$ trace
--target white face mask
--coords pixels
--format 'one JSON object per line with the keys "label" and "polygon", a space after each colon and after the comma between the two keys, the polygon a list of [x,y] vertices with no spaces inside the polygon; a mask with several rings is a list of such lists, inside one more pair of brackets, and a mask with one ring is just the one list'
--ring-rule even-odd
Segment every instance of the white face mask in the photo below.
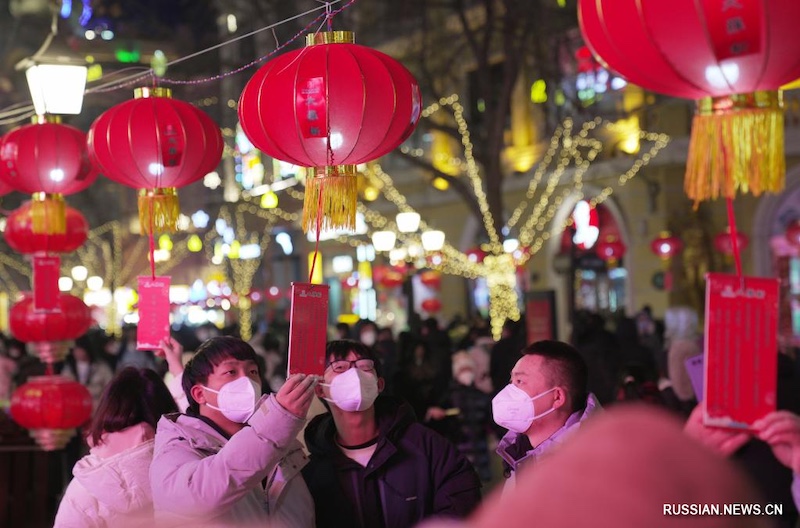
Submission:
{"label": "white face mask", "polygon": [[467,386],[471,386],[475,379],[475,373],[470,370],[461,370],[456,376],[456,380],[461,384]]}
{"label": "white face mask", "polygon": [[555,387],[532,397],[513,384],[509,384],[492,399],[493,420],[500,426],[517,433],[525,433],[530,427],[534,420],[539,419],[553,412],[555,407],[538,415],[535,414],[533,400],[537,399],[554,390]]}
{"label": "white face mask", "polygon": [[375,375],[353,367],[348,370],[336,376],[330,384],[321,383],[320,385],[329,387],[331,398],[324,398],[342,410],[348,412],[362,411],[372,406],[379,393],[377,379]]}
{"label": "white face mask", "polygon": [[236,423],[245,423],[254,412],[256,403],[260,396],[260,387],[258,383],[246,376],[244,376],[225,384],[221,387],[219,391],[202,386],[206,390],[218,395],[217,399],[219,407],[206,403],[208,407],[219,411],[228,419]]}
{"label": "white face mask", "polygon": [[376,334],[373,332],[365,332],[361,334],[360,339],[361,343],[365,345],[370,347],[374,345],[376,341]]}

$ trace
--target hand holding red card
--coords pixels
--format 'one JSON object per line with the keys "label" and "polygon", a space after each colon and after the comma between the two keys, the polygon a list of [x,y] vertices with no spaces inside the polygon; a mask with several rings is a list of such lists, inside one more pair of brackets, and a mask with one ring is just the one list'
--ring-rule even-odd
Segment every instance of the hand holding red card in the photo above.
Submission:
{"label": "hand holding red card", "polygon": [[329,287],[325,285],[302,283],[292,283],[292,293],[288,358],[288,375],[299,374],[323,376],[325,367],[325,351],[327,340],[328,297]]}
{"label": "hand holding red card", "polygon": [[137,350],[151,350],[160,349],[162,340],[170,340],[170,323],[169,318],[170,310],[169,291],[171,278],[167,276],[145,277],[139,276],[138,281],[138,291],[139,299],[138,303],[139,321],[137,332]]}

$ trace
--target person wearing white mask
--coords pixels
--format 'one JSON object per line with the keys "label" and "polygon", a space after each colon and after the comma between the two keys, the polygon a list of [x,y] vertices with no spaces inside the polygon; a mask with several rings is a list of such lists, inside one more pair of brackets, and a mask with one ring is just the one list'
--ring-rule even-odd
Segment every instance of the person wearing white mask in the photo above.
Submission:
{"label": "person wearing white mask", "polygon": [[504,485],[504,494],[514,488],[518,471],[522,468],[535,465],[536,461],[550,453],[577,431],[583,421],[600,410],[600,405],[595,396],[587,391],[588,369],[579,352],[568,343],[547,340],[533,343],[522,350],[522,356],[513,367],[510,383],[495,396],[492,402],[493,420],[508,431],[498,444],[497,452],[504,461],[507,479]]}
{"label": "person wearing white mask", "polygon": [[462,518],[468,515],[480,501],[480,481],[471,464],[445,438],[417,422],[408,404],[382,394],[384,383],[375,351],[357,341],[339,340],[327,344],[324,380],[315,390],[331,412],[316,416],[306,428],[305,437],[311,459],[303,469],[303,476],[314,499],[318,528],[346,526],[356,528],[401,528],[414,526],[422,520],[435,517]]}
{"label": "person wearing white mask", "polygon": [[315,376],[292,375],[275,395],[262,396],[261,378],[255,352],[249,344],[235,337],[214,337],[203,343],[185,367],[182,382],[189,404],[186,414],[165,415],[158,423],[150,479],[154,492],[156,526],[252,526],[265,524],[303,528],[315,526],[312,498],[299,472],[308,460],[296,438],[305,423],[305,417],[314,394]]}

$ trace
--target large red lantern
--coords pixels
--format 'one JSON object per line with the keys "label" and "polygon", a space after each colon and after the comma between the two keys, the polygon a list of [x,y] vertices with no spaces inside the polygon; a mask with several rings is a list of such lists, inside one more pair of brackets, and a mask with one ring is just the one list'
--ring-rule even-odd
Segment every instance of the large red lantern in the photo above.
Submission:
{"label": "large red lantern", "polygon": [[284,54],[270,61],[254,75],[244,88],[238,107],[239,119],[246,135],[255,146],[274,158],[305,167],[313,168],[306,180],[303,226],[304,230],[316,230],[318,219],[322,228],[339,228],[354,229],[357,194],[356,165],[376,159],[394,149],[413,132],[421,113],[421,98],[418,84],[409,71],[394,59],[378,51],[354,43],[354,33],[338,31],[308,35],[306,48]]}
{"label": "large red lantern", "polygon": [[16,251],[24,254],[47,253],[66,253],[74,251],[84,243],[87,237],[89,228],[86,220],[80,212],[68,205],[65,209],[65,232],[61,234],[36,233],[33,228],[33,214],[31,202],[26,202],[8,216],[4,233],[6,241],[10,247]]}
{"label": "large red lantern", "polygon": [[[716,249],[721,253],[727,257],[734,256],[733,239],[730,228],[726,228],[726,230],[716,235],[713,242]],[[749,238],[744,233],[737,231],[737,248],[739,252],[743,251],[749,244]]]}
{"label": "large red lantern", "polygon": [[738,190],[758,195],[763,191],[778,192],[783,188],[785,171],[782,100],[778,88],[800,77],[800,42],[796,34],[796,22],[800,17],[800,3],[795,0],[775,0],[760,2],[721,0],[698,2],[691,0],[662,1],[656,0],[579,0],[580,25],[587,43],[606,65],[637,85],[667,95],[698,100],[687,162],[685,191],[695,202],[720,196],[732,198]]}
{"label": "large red lantern", "polygon": [[179,213],[177,188],[193,183],[215,169],[221,159],[223,142],[219,128],[209,116],[189,103],[172,99],[170,90],[163,88],[148,89],[142,88],[136,90],[134,99],[115,106],[99,116],[91,126],[88,136],[89,153],[99,166],[105,176],[119,183],[139,190],[139,213],[142,233],[176,232]]}
{"label": "large red lantern", "polygon": [[77,128],[55,122],[43,122],[22,126],[7,133],[0,140],[0,179],[20,192],[32,194],[33,204],[31,208],[32,226],[34,233],[61,234],[65,232],[65,209],[64,196],[82,191],[94,182],[99,173],[89,161],[86,149],[86,135]]}
{"label": "large red lantern", "polygon": [[436,313],[440,311],[442,307],[441,301],[437,298],[432,297],[426,299],[421,302],[421,307],[425,312],[432,313]]}
{"label": "large red lantern", "polygon": [[683,247],[683,241],[678,237],[673,235],[668,231],[662,231],[651,243],[651,251],[657,256],[665,262],[669,262],[671,258],[680,253]]}
{"label": "large red lantern", "polygon": [[[73,340],[86,333],[92,322],[90,310],[80,298],[62,292],[59,297],[58,311],[39,311],[35,309],[34,297],[26,293],[23,298],[11,307],[9,321],[11,332],[20,341],[33,343],[36,352],[42,343],[60,342]],[[46,351],[46,356],[41,359],[46,362],[51,359],[59,360],[60,350],[66,347],[53,347],[49,345],[41,345],[40,356],[42,351]]]}
{"label": "large red lantern", "polygon": [[32,378],[13,393],[10,408],[12,418],[19,425],[30,430],[30,434],[45,451],[62,449],[75,433],[75,429],[83,424],[91,417],[92,407],[91,395],[85,387],[79,383],[60,376],[43,376]]}
{"label": "large red lantern", "polygon": [[611,266],[615,266],[620,259],[625,255],[627,249],[623,242],[619,240],[616,236],[608,236],[596,244],[595,249],[597,255]]}
{"label": "large red lantern", "polygon": [[786,238],[790,244],[796,247],[800,247],[800,219],[796,219],[790,223],[787,227],[785,234]]}

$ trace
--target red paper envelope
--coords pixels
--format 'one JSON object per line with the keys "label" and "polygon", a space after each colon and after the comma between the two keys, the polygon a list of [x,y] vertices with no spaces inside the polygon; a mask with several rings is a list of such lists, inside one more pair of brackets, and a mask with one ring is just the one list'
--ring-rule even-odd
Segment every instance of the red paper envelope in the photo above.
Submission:
{"label": "red paper envelope", "polygon": [[755,421],[776,409],[777,362],[778,296],[779,279],[748,277],[711,273],[707,275],[705,325],[705,405],[704,424],[712,426],[749,430]]}
{"label": "red paper envelope", "polygon": [[325,285],[293,282],[292,287],[292,295],[290,319],[290,331],[288,351],[288,375],[299,373],[322,376],[325,368],[325,351],[327,340],[327,327],[329,287]]}
{"label": "red paper envelope", "polygon": [[138,291],[139,299],[138,303],[139,319],[137,331],[137,350],[159,350],[161,339],[168,339],[170,334],[170,323],[169,318],[170,310],[169,291],[171,278],[168,276],[144,277],[139,276],[138,281]]}

